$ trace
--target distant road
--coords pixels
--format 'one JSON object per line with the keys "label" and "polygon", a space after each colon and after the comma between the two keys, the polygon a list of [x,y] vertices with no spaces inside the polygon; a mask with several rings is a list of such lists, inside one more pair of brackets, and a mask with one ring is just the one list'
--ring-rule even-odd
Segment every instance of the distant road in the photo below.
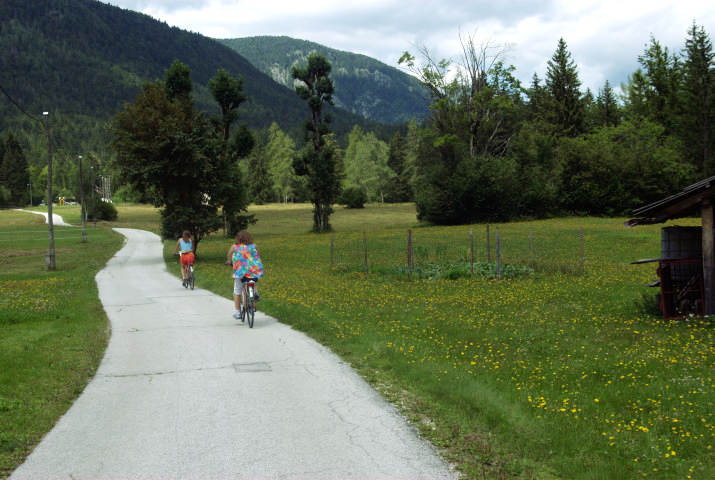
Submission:
{"label": "distant road", "polygon": [[[457,477],[426,442],[422,440],[395,409],[334,354],[302,334],[258,312],[253,330],[232,318],[232,301],[203,290],[185,290],[178,278],[166,272],[160,238],[150,232],[116,228],[128,241],[97,276],[99,295],[112,325],[112,336],[98,373],[72,407],[10,479],[304,479],[309,480],[346,479],[452,479]],[[232,288],[230,273],[226,271],[226,290]],[[202,264],[197,264],[197,278],[201,279]]]}

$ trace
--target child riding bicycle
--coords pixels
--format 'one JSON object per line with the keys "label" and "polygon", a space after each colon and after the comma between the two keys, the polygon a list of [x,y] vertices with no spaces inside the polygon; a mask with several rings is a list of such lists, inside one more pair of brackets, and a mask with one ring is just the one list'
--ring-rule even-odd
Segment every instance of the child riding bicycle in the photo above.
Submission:
{"label": "child riding bicycle", "polygon": [[182,284],[185,288],[187,285],[189,266],[194,264],[193,244],[191,234],[188,230],[184,230],[182,236],[178,240],[175,248],[174,255],[180,254],[182,278]]}
{"label": "child riding bicycle", "polygon": [[[230,264],[233,268],[234,288],[234,302],[235,310],[233,314],[234,318],[240,318],[240,313],[243,306],[241,301],[242,297],[242,282],[250,280],[256,281],[263,276],[264,271],[261,259],[251,234],[246,230],[241,230],[236,234],[235,243],[228,249],[226,264]],[[256,288],[254,299],[258,300],[258,293]]]}

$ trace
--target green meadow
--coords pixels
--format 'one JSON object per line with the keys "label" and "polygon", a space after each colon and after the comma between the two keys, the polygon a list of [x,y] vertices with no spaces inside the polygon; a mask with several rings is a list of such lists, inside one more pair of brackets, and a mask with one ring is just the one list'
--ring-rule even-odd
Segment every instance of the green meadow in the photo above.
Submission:
{"label": "green meadow", "polygon": [[[713,325],[700,317],[664,322],[648,303],[654,292],[644,285],[656,278],[654,264],[630,265],[633,260],[660,255],[660,226],[625,229],[623,219],[569,218],[490,225],[490,260],[495,263],[497,227],[499,231],[503,273],[512,265],[521,273],[497,280],[487,266],[486,225],[431,227],[417,223],[413,205],[371,205],[361,211],[337,208],[332,218],[334,234],[311,234],[311,205],[268,205],[251,207],[259,222],[251,227],[267,271],[260,283],[260,309],[332,348],[390,400],[465,478],[633,478],[698,479],[715,477],[713,454]],[[157,230],[159,216],[153,207],[120,205],[118,222],[86,226],[90,242],[81,245],[78,228],[57,227],[57,272],[43,270],[48,233],[41,217],[10,211],[0,211],[0,257],[4,272],[0,285],[0,476],[9,474],[75,398],[96,369],[108,338],[108,324],[97,298],[94,276],[123,241],[108,228],[118,226]],[[229,298],[232,290],[229,268],[222,265],[231,240],[217,234],[199,243],[197,259],[197,285]],[[411,282],[407,278],[407,230],[412,230],[414,266]],[[174,241],[166,241],[167,267],[178,276],[178,266],[172,256]],[[70,223],[79,224],[78,208],[55,209]],[[470,230],[477,269],[472,277]],[[679,224],[699,224],[694,220],[682,220]]]}
{"label": "green meadow", "polygon": [[[630,265],[633,260],[660,256],[660,226],[625,229],[624,219],[572,218],[490,225],[490,257],[495,263],[497,227],[503,264],[527,267],[525,274],[496,281],[488,275],[428,275],[406,280],[407,230],[412,229],[415,268],[463,265],[471,259],[470,228],[477,262],[487,263],[486,226],[428,227],[417,223],[413,205],[374,205],[362,210],[337,209],[332,218],[333,268],[330,264],[331,235],[311,235],[311,207],[307,205],[251,207],[259,221],[251,228],[268,272],[260,282],[261,298],[259,309],[310,335],[339,354],[399,408],[466,478],[712,478],[715,474],[713,458],[713,323],[698,317],[666,322],[652,311],[653,291],[644,285],[656,278],[654,264]],[[230,241],[217,235],[200,243],[197,267],[198,284],[228,298],[231,293],[230,271],[222,265]],[[166,242],[166,253],[171,253],[174,242]],[[583,267],[581,260],[581,228],[583,232]],[[178,275],[178,266],[170,261],[169,265]],[[368,275],[364,270],[366,244]],[[697,224],[692,219],[679,224]]]}

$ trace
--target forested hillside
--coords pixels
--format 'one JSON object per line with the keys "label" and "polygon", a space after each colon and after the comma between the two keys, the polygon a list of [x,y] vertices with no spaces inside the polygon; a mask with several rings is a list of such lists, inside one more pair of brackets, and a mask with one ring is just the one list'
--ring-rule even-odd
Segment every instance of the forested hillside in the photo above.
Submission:
{"label": "forested hillside", "polygon": [[[207,37],[170,27],[145,15],[92,0],[49,0],[45,1],[3,0],[0,4],[0,84],[27,112],[36,115],[49,110],[58,146],[74,152],[94,151],[102,156],[108,140],[104,125],[124,102],[133,101],[143,83],[163,78],[164,72],[176,58],[191,68],[197,106],[210,114],[218,113],[207,87],[208,81],[221,67],[233,75],[242,75],[248,100],[241,110],[241,119],[254,128],[266,128],[274,121],[298,139],[301,126],[308,114],[306,107],[293,91],[277,84],[232,50]],[[25,147],[32,148],[32,141],[43,132],[25,117],[4,96],[0,102],[0,131],[12,130]],[[347,112],[335,111],[333,129],[338,134],[346,134],[356,123],[372,128],[379,127]],[[28,155],[31,161],[38,154]]]}
{"label": "forested hillside", "polygon": [[260,36],[219,40],[224,44],[230,47],[242,55],[261,71],[269,75],[277,82],[291,88],[293,84],[291,69],[293,65],[304,63],[307,56],[313,51],[325,56],[332,65],[332,76],[336,89],[334,97],[336,105],[366,118],[385,123],[395,123],[406,122],[413,118],[420,120],[428,115],[428,93],[416,78],[367,56],[333,49],[313,42],[282,36]]}

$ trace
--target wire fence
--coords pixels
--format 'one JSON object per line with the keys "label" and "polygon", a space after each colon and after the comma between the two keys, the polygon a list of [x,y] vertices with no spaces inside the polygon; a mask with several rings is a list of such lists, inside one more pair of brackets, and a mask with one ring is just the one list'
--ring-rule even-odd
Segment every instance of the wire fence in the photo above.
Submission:
{"label": "wire fence", "polygon": [[582,228],[569,232],[556,232],[544,230],[505,230],[497,226],[487,226],[483,229],[458,230],[451,232],[416,229],[404,231],[378,232],[364,232],[357,234],[338,234],[330,236],[328,250],[325,260],[333,269],[378,274],[391,274],[403,276],[409,279],[435,276],[462,277],[478,275],[497,278],[511,277],[533,272],[584,274],[586,269],[584,232]]}

